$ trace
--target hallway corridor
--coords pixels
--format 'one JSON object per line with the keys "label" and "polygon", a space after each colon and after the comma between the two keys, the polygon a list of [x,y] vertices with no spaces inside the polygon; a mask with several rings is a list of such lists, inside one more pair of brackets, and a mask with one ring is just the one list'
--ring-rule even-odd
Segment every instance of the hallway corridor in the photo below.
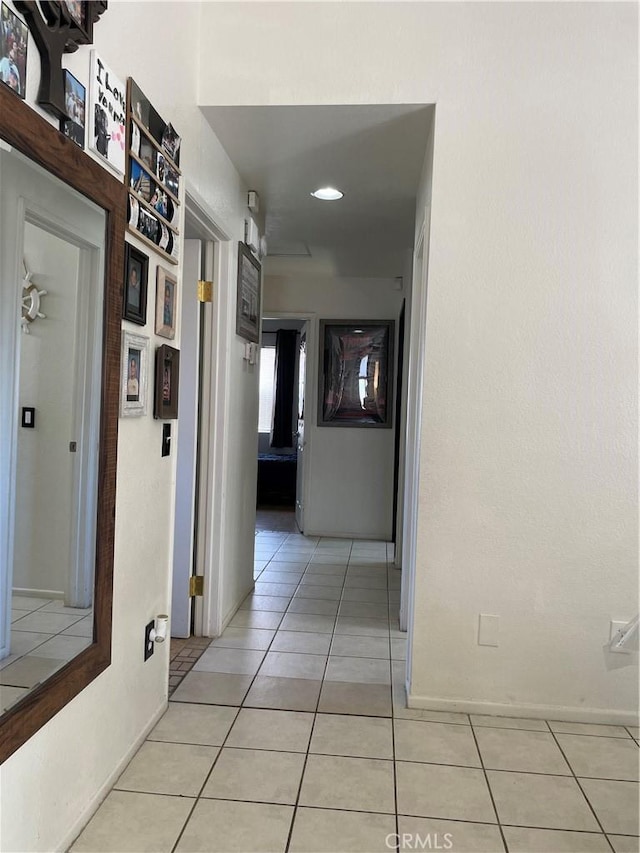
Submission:
{"label": "hallway corridor", "polygon": [[556,853],[560,851],[626,853],[638,850],[638,729],[407,710],[404,691],[406,636],[397,629],[401,574],[392,567],[392,546],[384,543],[309,538],[289,532],[260,530],[256,536],[255,591],[247,597],[221,637],[212,641],[174,691],[168,709],[71,849],[75,851],[163,851],[339,853],[391,850],[399,848],[501,853]]}

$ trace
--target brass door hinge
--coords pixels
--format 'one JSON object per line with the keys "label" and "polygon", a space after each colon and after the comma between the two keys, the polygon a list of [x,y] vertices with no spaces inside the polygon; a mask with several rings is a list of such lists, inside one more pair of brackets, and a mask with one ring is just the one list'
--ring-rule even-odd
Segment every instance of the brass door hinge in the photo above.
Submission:
{"label": "brass door hinge", "polygon": [[197,293],[198,301],[204,303],[211,303],[212,301],[213,281],[199,280],[197,287]]}
{"label": "brass door hinge", "polygon": [[194,575],[190,577],[189,584],[189,596],[203,596],[204,592],[204,576]]}

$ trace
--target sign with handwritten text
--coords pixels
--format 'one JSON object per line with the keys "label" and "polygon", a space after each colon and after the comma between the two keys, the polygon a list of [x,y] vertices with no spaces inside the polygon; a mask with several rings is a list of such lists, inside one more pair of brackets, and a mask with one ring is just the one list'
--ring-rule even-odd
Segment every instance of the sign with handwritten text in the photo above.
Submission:
{"label": "sign with handwritten text", "polygon": [[90,147],[101,156],[112,169],[120,176],[124,175],[125,167],[126,99],[126,84],[121,81],[102,60],[96,51],[92,50],[91,55],[89,112],[86,121]]}

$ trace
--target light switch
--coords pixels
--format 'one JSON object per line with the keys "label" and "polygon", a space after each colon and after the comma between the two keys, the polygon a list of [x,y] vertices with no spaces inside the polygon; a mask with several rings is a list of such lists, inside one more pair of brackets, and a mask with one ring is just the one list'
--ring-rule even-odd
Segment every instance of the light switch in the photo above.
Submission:
{"label": "light switch", "polygon": [[35,428],[35,407],[22,407],[21,427],[26,428]]}
{"label": "light switch", "polygon": [[481,613],[479,616],[478,645],[491,646],[497,647],[499,644],[499,616],[495,615]]}

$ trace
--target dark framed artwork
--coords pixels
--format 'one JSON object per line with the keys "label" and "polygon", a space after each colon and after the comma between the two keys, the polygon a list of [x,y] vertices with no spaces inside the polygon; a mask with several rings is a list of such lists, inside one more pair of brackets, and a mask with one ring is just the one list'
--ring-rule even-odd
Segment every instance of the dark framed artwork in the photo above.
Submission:
{"label": "dark framed artwork", "polygon": [[154,417],[160,419],[177,419],[178,413],[179,374],[180,356],[179,350],[167,345],[162,345],[156,351],[155,401],[154,410]]}
{"label": "dark framed artwork", "polygon": [[125,276],[123,310],[123,318],[139,325],[146,325],[147,287],[149,257],[127,242],[125,257]]}
{"label": "dark framed artwork", "polygon": [[80,147],[84,149],[85,137],[86,88],[66,69],[63,72],[64,78],[65,102],[68,118],[60,121],[60,130]]}
{"label": "dark framed artwork", "polygon": [[392,400],[394,321],[390,320],[321,320],[320,325],[320,339],[321,343],[318,412],[318,426],[374,428],[391,428]]}
{"label": "dark framed artwork", "polygon": [[258,342],[259,338],[261,287],[261,266],[246,244],[240,242],[238,246],[237,308],[236,313],[236,334],[252,342]]}
{"label": "dark framed artwork", "polygon": [[28,29],[26,24],[16,16],[6,3],[2,3],[1,10],[0,33],[0,81],[10,88],[23,99],[25,98],[27,61]]}

